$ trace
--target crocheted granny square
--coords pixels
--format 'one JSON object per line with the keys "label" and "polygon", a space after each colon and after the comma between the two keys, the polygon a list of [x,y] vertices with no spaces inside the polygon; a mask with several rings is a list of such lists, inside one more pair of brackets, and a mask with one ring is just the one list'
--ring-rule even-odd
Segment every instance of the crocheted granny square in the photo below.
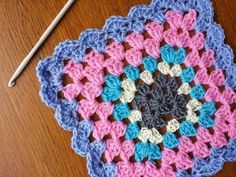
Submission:
{"label": "crocheted granny square", "polygon": [[224,162],[236,160],[236,66],[232,50],[224,41],[225,36],[221,27],[213,19],[213,9],[210,0],[153,0],[150,5],[138,5],[132,8],[127,17],[112,17],[107,20],[103,29],[89,29],[82,33],[78,40],[61,43],[56,47],[53,55],[41,61],[37,68],[37,73],[41,86],[40,95],[45,104],[55,110],[58,123],[65,129],[73,132],[72,147],[79,155],[86,157],[89,174],[94,177],[197,177],[213,175],[223,167]]}

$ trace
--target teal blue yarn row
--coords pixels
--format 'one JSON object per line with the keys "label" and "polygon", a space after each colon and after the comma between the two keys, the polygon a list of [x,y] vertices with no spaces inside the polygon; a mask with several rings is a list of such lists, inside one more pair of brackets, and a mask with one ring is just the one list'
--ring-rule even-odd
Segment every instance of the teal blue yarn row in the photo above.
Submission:
{"label": "teal blue yarn row", "polygon": [[113,113],[114,118],[118,121],[122,121],[124,119],[128,117],[131,111],[128,105],[129,104],[119,103],[121,104],[116,104],[114,108]]}
{"label": "teal blue yarn row", "polygon": [[180,128],[179,129],[180,133],[182,136],[191,137],[196,135],[197,134],[197,130],[195,128],[193,123],[187,120],[185,121],[180,124]]}
{"label": "teal blue yarn row", "polygon": [[124,69],[124,72],[129,79],[134,81],[138,80],[140,75],[140,71],[138,67],[135,67],[131,65],[128,66],[127,65]]}
{"label": "teal blue yarn row", "polygon": [[179,141],[174,133],[170,132],[166,132],[164,136],[163,137],[163,143],[164,147],[171,149],[172,149],[178,146],[179,145]]}
{"label": "teal blue yarn row", "polygon": [[182,82],[185,83],[190,83],[192,80],[193,82],[193,80],[195,76],[195,72],[193,68],[191,67],[189,67],[183,70],[182,71],[180,77]]}
{"label": "teal blue yarn row", "polygon": [[205,95],[205,91],[202,85],[200,84],[196,85],[195,86],[191,88],[190,93],[190,97],[194,99],[203,99],[204,95]]}
{"label": "teal blue yarn row", "polygon": [[102,97],[105,102],[112,102],[118,100],[122,94],[122,90],[120,88],[114,89],[116,88],[105,87],[103,90],[101,97]]}
{"label": "teal blue yarn row", "polygon": [[154,73],[157,69],[158,64],[157,63],[157,59],[154,58],[150,56],[146,56],[148,57],[144,57],[142,62],[145,69],[146,70],[150,72],[150,73]]}
{"label": "teal blue yarn row", "polygon": [[200,126],[206,128],[210,128],[214,126],[215,122],[213,118],[213,116],[216,111],[215,103],[213,102],[205,102],[202,106],[200,110],[199,109],[200,114],[198,122]]}
{"label": "teal blue yarn row", "polygon": [[214,102],[207,102],[203,103],[203,104],[200,110],[199,110],[201,114],[206,114],[212,116],[216,111],[216,106]]}
{"label": "teal blue yarn row", "polygon": [[134,156],[135,154],[135,159],[137,162],[141,162],[147,157],[150,162],[151,160],[151,162],[161,158],[162,156],[161,152],[158,146],[154,144],[146,142],[140,142],[135,145],[135,149]]}
{"label": "teal blue yarn row", "polygon": [[104,88],[102,93],[101,96],[105,102],[112,102],[117,100],[122,94],[121,86],[121,82],[118,76],[113,75],[109,75],[104,78],[106,85]]}
{"label": "teal blue yarn row", "polygon": [[121,82],[119,77],[114,75],[108,75],[104,77],[105,82],[108,87],[116,89],[121,87]]}
{"label": "teal blue yarn row", "polygon": [[169,64],[182,64],[185,59],[187,55],[187,54],[184,48],[178,48],[178,50],[176,50],[172,47],[170,45],[166,44],[165,46],[161,47],[161,56],[164,62],[168,63]]}
{"label": "teal blue yarn row", "polygon": [[125,135],[125,138],[128,140],[132,140],[138,137],[140,133],[140,129],[138,124],[135,122],[136,123],[132,123],[128,124]]}

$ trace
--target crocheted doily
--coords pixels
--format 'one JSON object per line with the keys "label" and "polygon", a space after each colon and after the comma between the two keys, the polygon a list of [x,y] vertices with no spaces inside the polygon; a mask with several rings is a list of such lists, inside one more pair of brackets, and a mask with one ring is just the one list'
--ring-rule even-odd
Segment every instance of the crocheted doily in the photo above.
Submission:
{"label": "crocheted doily", "polygon": [[103,29],[89,29],[82,33],[78,40],[61,43],[56,47],[53,55],[41,61],[37,68],[37,73],[41,86],[40,95],[45,104],[55,110],[58,123],[65,129],[73,132],[72,147],[76,153],[87,158],[87,166],[90,176],[97,177],[191,177],[211,176],[220,170],[226,161],[236,161],[236,66],[232,50],[224,41],[225,36],[221,26],[214,22],[212,3],[208,0],[153,0],[150,5],[139,5],[132,8],[127,17],[112,17],[107,20]]}

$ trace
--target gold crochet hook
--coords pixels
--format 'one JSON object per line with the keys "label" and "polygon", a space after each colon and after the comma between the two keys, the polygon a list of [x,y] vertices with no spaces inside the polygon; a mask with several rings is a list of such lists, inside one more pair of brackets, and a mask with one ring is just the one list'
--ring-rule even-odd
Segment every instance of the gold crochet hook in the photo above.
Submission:
{"label": "gold crochet hook", "polygon": [[68,1],[61,10],[48,27],[42,35],[38,41],[28,54],[23,60],[14,73],[10,79],[8,83],[9,88],[10,87],[13,87],[15,85],[15,81],[19,76],[25,68],[31,59],[32,57],[39,48],[47,38],[55,27],[72,5],[74,1],[75,0],[68,0]]}

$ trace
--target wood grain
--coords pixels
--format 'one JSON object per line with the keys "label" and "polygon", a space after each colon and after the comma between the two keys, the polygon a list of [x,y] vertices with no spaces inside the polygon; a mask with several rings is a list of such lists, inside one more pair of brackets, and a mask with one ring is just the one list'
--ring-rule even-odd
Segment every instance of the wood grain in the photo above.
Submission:
{"label": "wood grain", "polygon": [[[52,54],[54,47],[61,41],[67,39],[77,39],[80,33],[87,28],[101,28],[108,17],[112,15],[119,15],[123,16],[127,14],[129,8],[138,3],[149,3],[149,0],[134,0],[130,1],[126,0],[80,0],[76,2],[34,57],[24,72],[18,80],[16,86],[11,89],[7,87],[8,80],[18,65],[28,52],[37,41],[39,37],[66,2],[66,0],[42,0],[38,1],[32,0],[0,0],[0,144],[0,177],[87,177],[86,163],[85,159],[76,155],[70,147],[71,139],[71,134],[61,129],[57,124],[54,118],[54,111],[46,107],[39,98],[38,93],[40,86],[35,74],[35,67],[40,59]],[[221,1],[213,0],[216,15],[214,19],[222,25],[225,30],[227,43],[236,51],[236,39],[235,35],[236,27],[236,15],[235,11],[236,7],[236,0]],[[216,177],[236,177],[236,163],[227,163],[222,171]]]}

